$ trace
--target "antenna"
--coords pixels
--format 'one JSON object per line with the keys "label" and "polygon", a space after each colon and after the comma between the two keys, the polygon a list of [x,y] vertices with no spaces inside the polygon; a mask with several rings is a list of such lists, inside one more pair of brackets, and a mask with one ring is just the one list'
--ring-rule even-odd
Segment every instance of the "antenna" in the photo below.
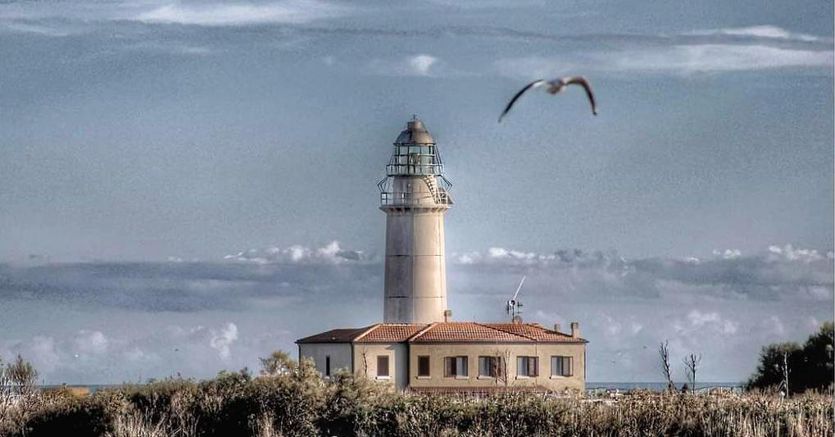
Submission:
{"label": "antenna", "polygon": [[506,306],[506,310],[509,315],[511,315],[511,321],[514,323],[521,323],[521,317],[520,315],[523,304],[517,300],[518,295],[525,281],[526,277],[527,276],[523,276],[514,294],[512,299],[507,301]]}

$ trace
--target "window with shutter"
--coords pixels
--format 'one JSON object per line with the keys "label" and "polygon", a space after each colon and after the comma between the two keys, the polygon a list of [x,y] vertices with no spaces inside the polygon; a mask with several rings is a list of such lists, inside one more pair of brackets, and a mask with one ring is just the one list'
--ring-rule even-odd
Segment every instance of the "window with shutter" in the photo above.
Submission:
{"label": "window with shutter", "polygon": [[417,376],[422,377],[430,377],[430,361],[429,356],[418,356],[418,365]]}
{"label": "window with shutter", "polygon": [[389,355],[382,355],[377,357],[377,377],[390,377],[389,368]]}

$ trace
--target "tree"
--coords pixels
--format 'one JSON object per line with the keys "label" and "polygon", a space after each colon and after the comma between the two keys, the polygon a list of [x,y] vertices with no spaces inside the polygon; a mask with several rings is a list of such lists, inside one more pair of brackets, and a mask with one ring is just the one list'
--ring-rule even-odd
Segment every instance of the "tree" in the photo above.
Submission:
{"label": "tree", "polygon": [[262,366],[261,374],[265,376],[272,376],[285,375],[293,372],[296,367],[296,363],[287,352],[279,350],[280,351],[274,351],[269,357],[263,358],[259,358]]}
{"label": "tree", "polygon": [[666,340],[660,344],[659,349],[659,354],[661,361],[661,369],[667,383],[667,389],[670,391],[675,391],[675,385],[672,379],[669,352],[668,341]]}
{"label": "tree", "polygon": [[689,387],[691,391],[695,391],[696,385],[696,377],[697,369],[700,363],[702,358],[701,354],[691,353],[682,360],[685,366],[686,370],[687,377],[689,382]]}
{"label": "tree", "polygon": [[19,354],[14,362],[3,365],[2,359],[0,359],[0,405],[8,403],[19,397],[28,397],[36,392],[37,386],[37,378],[38,374],[32,364],[24,360]]}
{"label": "tree", "polygon": [[798,393],[812,389],[823,389],[830,388],[833,384],[833,344],[835,344],[835,334],[832,322],[825,322],[817,333],[811,335],[801,348],[799,344],[792,342],[772,344],[764,347],[761,352],[757,369],[746,384],[747,389],[776,387],[781,390],[785,389],[787,394]]}

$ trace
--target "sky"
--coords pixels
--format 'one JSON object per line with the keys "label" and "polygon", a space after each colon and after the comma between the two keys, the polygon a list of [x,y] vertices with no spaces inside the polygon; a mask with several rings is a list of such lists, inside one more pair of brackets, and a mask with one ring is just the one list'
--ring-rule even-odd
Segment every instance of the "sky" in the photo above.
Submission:
{"label": "sky", "polygon": [[[177,375],[204,378],[222,369],[257,368],[259,358],[278,348],[296,353],[295,339],[331,328],[372,324],[382,317],[384,224],[376,184],[384,175],[393,140],[413,113],[421,117],[439,144],[456,203],[446,217],[449,299],[455,320],[504,321],[504,303],[524,274],[525,320],[550,325],[578,320],[589,345],[589,381],[653,381],[661,379],[656,356],[657,343],[669,339],[673,357],[702,353],[705,381],[741,381],[754,371],[758,350],[769,342],[802,340],[833,315],[833,4],[815,1],[754,2],[476,1],[349,2],[345,1],[0,0],[0,337],[0,357],[7,360],[19,353],[36,365],[45,383],[114,383]],[[592,116],[581,89],[526,95],[500,125],[496,119],[506,103],[528,81],[574,74],[588,76],[597,95],[599,116]]]}

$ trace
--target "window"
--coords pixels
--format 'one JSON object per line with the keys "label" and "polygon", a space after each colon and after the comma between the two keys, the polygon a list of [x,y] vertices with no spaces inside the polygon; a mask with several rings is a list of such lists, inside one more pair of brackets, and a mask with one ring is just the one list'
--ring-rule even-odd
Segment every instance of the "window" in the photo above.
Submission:
{"label": "window", "polygon": [[572,376],[573,374],[572,357],[568,356],[551,356],[551,376]]}
{"label": "window", "polygon": [[418,362],[417,377],[430,377],[430,356],[418,356]]}
{"label": "window", "polygon": [[377,377],[389,377],[389,355],[381,355],[377,357]]}
{"label": "window", "polygon": [[528,356],[521,356],[517,358],[517,376],[530,377],[534,377],[538,376],[538,357]]}
{"label": "window", "polygon": [[503,361],[501,357],[493,356],[479,356],[479,377],[497,377],[503,375]]}
{"label": "window", "polygon": [[331,376],[331,361],[330,356],[326,356],[325,365],[325,376]]}
{"label": "window", "polygon": [[467,356],[456,356],[454,357],[445,357],[444,365],[445,369],[444,373],[445,377],[468,377],[468,361]]}

